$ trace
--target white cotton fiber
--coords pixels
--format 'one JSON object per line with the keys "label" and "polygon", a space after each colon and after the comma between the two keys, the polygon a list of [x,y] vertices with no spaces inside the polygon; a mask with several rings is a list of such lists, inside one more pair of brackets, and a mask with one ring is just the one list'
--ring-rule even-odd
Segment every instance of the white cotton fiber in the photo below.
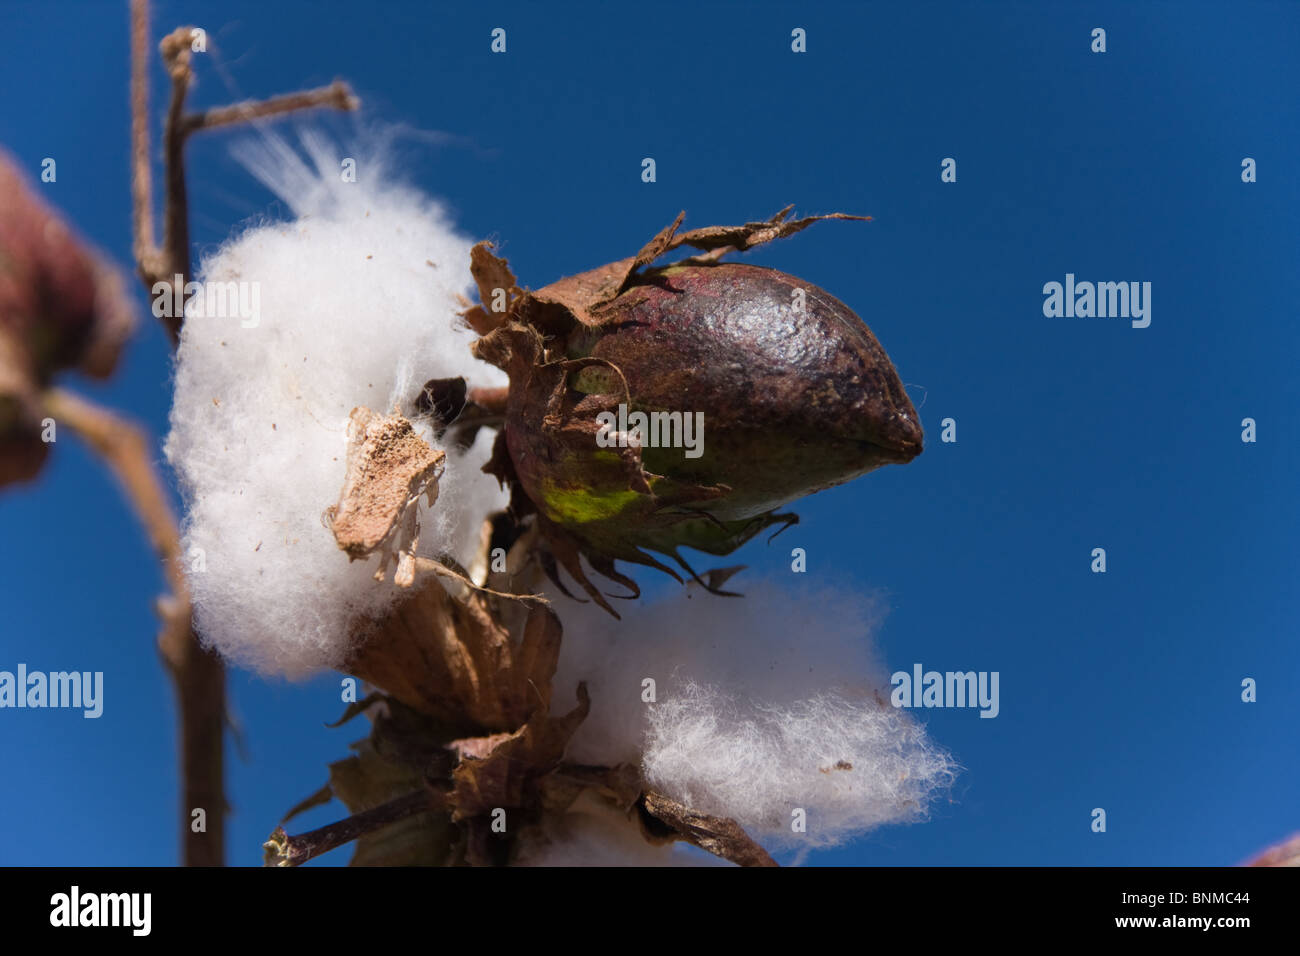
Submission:
{"label": "white cotton fiber", "polygon": [[[871,661],[870,638],[879,615],[861,596],[833,589],[797,588],[752,579],[736,582],[746,598],[716,597],[693,587],[663,601],[623,608],[623,622],[561,597],[556,600],[565,628],[557,691],[587,680],[593,706],[566,753],[566,760],[590,764],[639,763],[650,785],[695,810],[734,818],[764,844],[812,848],[837,844],[883,824],[923,820],[931,800],[951,783],[958,767],[909,714],[890,706],[888,677]],[[791,832],[792,812],[806,811],[807,833]],[[654,703],[643,701],[647,679],[654,680]]]}
{"label": "white cotton fiber", "polygon": [[[322,521],[323,510],[337,501],[345,477],[346,423],[354,406],[412,415],[412,404],[427,379],[464,376],[471,385],[504,386],[504,374],[470,356],[471,333],[458,322],[458,295],[470,292],[469,240],[455,232],[437,203],[396,181],[375,159],[359,159],[356,182],[343,182],[339,158],[317,142],[305,139],[313,166],[276,138],[245,148],[240,157],[293,211],[293,221],[256,225],[204,258],[196,273],[205,284],[235,282],[257,291],[255,325],[247,310],[218,317],[189,309],[179,345],[167,459],[178,475],[187,506],[183,548],[202,639],[238,664],[293,677],[343,662],[358,621],[378,615],[399,593],[395,586],[373,581],[377,558],[350,563]],[[494,479],[481,473],[493,437],[485,432],[465,455],[450,450],[435,507],[421,507],[421,555],[447,553],[468,565],[485,515],[506,502]],[[427,425],[420,435],[433,443]]]}

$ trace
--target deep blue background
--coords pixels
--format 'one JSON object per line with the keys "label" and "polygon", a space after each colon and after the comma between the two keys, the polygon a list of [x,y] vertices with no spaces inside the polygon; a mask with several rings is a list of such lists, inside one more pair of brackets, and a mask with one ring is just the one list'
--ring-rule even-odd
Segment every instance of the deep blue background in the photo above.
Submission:
{"label": "deep blue background", "polygon": [[[891,612],[879,641],[889,666],[1001,671],[1001,716],[981,721],[974,711],[926,711],[925,720],[966,769],[929,824],[883,830],[814,864],[1231,864],[1300,828],[1297,561],[1297,106],[1300,6],[1291,3],[827,5],[579,5],[159,2],[154,9],[154,38],[185,22],[206,27],[212,45],[191,104],[210,105],[348,79],[373,117],[455,137],[439,147],[413,143],[406,175],[449,203],[468,234],[498,237],[522,282],[533,286],[631,253],[683,208],[690,227],[760,218],[793,201],[801,212],[851,211],[876,217],[870,224],[829,223],[750,255],[827,288],[859,312],[881,338],[919,406],[930,443],[923,457],[800,503],[801,526],[740,556],[761,572],[788,569],[790,547],[808,548],[810,574],[885,594]],[[98,722],[60,711],[0,711],[0,864],[167,864],[177,859],[173,701],[153,645],[152,597],[164,588],[154,558],[104,469],[73,439],[61,439],[39,484],[0,495],[1,668],[105,670],[107,707]],[[57,158],[58,182],[37,187],[95,242],[130,263],[126,4],[8,1],[0,2],[0,140],[35,177],[43,156]],[[260,843],[287,807],[315,789],[361,728],[323,729],[340,711],[336,676],[295,685],[232,674],[232,708],[244,731],[248,760],[230,759],[230,861],[260,863]],[[273,201],[229,156],[230,134],[211,133],[190,143],[192,237],[202,250]],[[169,397],[169,350],[141,295],[142,330],[113,384],[85,390],[164,433]],[[1044,318],[1041,286],[1070,272],[1082,279],[1152,281],[1153,324],[1143,331],[1122,320]],[[489,53],[489,31],[508,29],[508,54]],[[340,816],[337,803],[302,819],[304,829]],[[941,418],[958,420],[958,443],[938,442]],[[1107,548],[1109,573],[1090,573],[1090,550]],[[958,159],[958,183],[940,183],[940,160]],[[1258,680],[1259,703],[1240,703],[1240,681]],[[1089,52],[1094,26],[1108,30],[1108,53]],[[1258,160],[1259,183],[1240,182],[1244,156]],[[790,52],[792,27],[807,29],[808,53]],[[1259,443],[1242,444],[1240,421],[1258,420]],[[658,182],[639,181],[644,156],[657,159]],[[1091,833],[1089,812],[1108,811],[1108,833]],[[344,134],[353,121],[330,116],[325,125]],[[166,86],[154,68],[154,114]]]}

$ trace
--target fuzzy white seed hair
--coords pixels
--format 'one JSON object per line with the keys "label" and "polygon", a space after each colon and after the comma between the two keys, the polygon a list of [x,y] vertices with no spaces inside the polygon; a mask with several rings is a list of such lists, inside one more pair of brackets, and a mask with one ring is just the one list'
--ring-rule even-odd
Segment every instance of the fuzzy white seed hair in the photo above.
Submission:
{"label": "fuzzy white seed hair", "polygon": [[[948,788],[959,768],[911,715],[890,705],[888,677],[873,660],[870,640],[880,616],[871,601],[853,593],[825,588],[791,589],[777,581],[738,581],[744,599],[716,597],[693,587],[665,600],[627,607],[620,623],[592,608],[556,598],[565,628],[556,692],[563,695],[580,680],[587,680],[593,707],[566,752],[566,761],[594,764],[639,763],[650,786],[701,812],[732,817],[765,845],[810,848],[837,845],[882,825],[923,820],[934,798]],[[792,833],[793,810],[806,813],[806,833]]]}
{"label": "fuzzy white seed hair", "polygon": [[[359,160],[355,182],[344,182],[339,157],[318,139],[304,137],[310,164],[278,137],[243,146],[237,156],[292,209],[292,221],[254,225],[205,257],[196,273],[202,283],[241,283],[257,292],[257,314],[206,315],[189,309],[180,340],[166,457],[178,476],[186,504],[183,549],[201,638],[235,663],[295,678],[343,662],[360,627],[386,610],[401,592],[372,579],[378,559],[350,562],[321,520],[324,510],[337,501],[345,476],[347,420],[354,406],[412,415],[414,401],[428,379],[462,376],[472,385],[506,385],[502,372],[471,357],[472,334],[459,322],[460,296],[471,290],[470,240],[457,233],[436,201],[400,183],[374,158]],[[464,455],[450,449],[435,508],[421,507],[420,555],[449,554],[468,566],[485,516],[507,501],[494,478],[480,473],[493,440],[486,430]],[[427,425],[419,426],[423,439],[433,440]]]}

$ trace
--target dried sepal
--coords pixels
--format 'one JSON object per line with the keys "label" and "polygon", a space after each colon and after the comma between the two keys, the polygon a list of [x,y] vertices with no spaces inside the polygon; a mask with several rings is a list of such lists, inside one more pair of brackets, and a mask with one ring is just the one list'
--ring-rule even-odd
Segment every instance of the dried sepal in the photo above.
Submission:
{"label": "dried sepal", "polygon": [[393,608],[346,664],[345,669],[415,709],[446,722],[485,732],[514,731],[539,705],[549,701],[551,680],[558,658],[561,631],[558,619],[545,605],[533,604],[517,641],[500,621],[493,595],[471,590],[460,598],[453,597],[435,580],[428,580]]}
{"label": "dried sepal", "polygon": [[452,741],[447,747],[460,759],[452,775],[454,785],[449,801],[453,809],[453,820],[459,822],[471,817],[489,814],[496,808],[523,808],[533,805],[538,779],[558,768],[568,741],[589,712],[590,700],[584,683],[577,690],[577,705],[560,717],[551,716],[548,706],[538,706],[527,722],[516,731],[474,738],[464,738]]}
{"label": "dried sepal", "polygon": [[643,794],[638,806],[642,814],[640,819],[650,839],[684,840],[719,857],[742,866],[773,867],[777,865],[770,855],[746,833],[740,825],[730,818],[710,815],[698,812],[657,792],[648,791]]}
{"label": "dried sepal", "polygon": [[794,206],[787,206],[769,219],[732,226],[714,226],[678,232],[686,214],[682,211],[676,219],[648,241],[636,255],[550,284],[520,299],[516,312],[548,329],[560,316],[555,307],[568,312],[570,316],[585,325],[598,326],[611,319],[601,311],[629,287],[638,271],[667,253],[683,246],[689,246],[710,252],[709,262],[731,252],[745,251],[794,234],[817,222],[827,220],[847,220],[868,221],[870,217],[838,213],[810,216],[795,220],[787,219]]}

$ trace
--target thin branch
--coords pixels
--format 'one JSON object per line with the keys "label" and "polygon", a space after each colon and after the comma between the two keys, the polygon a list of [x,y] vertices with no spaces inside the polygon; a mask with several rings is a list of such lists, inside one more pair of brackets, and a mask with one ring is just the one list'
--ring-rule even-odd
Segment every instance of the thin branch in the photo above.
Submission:
{"label": "thin branch", "polygon": [[422,812],[443,809],[446,805],[445,793],[432,787],[410,793],[382,805],[312,831],[295,836],[289,836],[282,826],[278,826],[264,844],[264,865],[285,867],[298,866],[316,857],[367,834]]}
{"label": "thin branch", "polygon": [[[72,393],[55,388],[44,395],[46,411],[55,421],[75,431],[106,463],[118,479],[162,565],[172,595],[157,602],[162,624],[157,646],[173,680],[180,714],[180,760],[183,784],[181,798],[181,841],[185,863],[192,866],[218,866],[224,863],[224,818],[225,814],[223,724],[225,716],[224,667],[219,657],[202,648],[193,630],[189,590],[181,568],[180,535],[161,479],[152,464],[150,442],[138,426]],[[196,833],[191,814],[196,809],[204,810],[204,828]]]}
{"label": "thin branch", "polygon": [[[191,274],[187,190],[184,165],[184,148],[190,136],[197,132],[322,107],[351,111],[359,108],[359,100],[344,82],[335,80],[330,86],[186,114],[185,103],[192,81],[192,27],[180,27],[161,40],[159,50],[171,81],[171,92],[163,133],[163,143],[166,193],[163,211],[163,247],[156,245],[152,215],[152,186],[149,147],[149,103],[147,70],[148,0],[132,0],[132,66],[131,77],[134,249],[140,276],[150,291],[157,282],[179,283],[172,301],[183,301],[183,286]],[[173,346],[179,342],[182,314],[162,317]]]}
{"label": "thin branch", "polygon": [[160,253],[156,245],[152,215],[152,184],[149,151],[149,130],[148,59],[147,50],[149,21],[147,0],[131,0],[131,103],[132,193],[134,238],[134,253],[140,276],[147,286],[152,286],[154,275],[160,271]]}
{"label": "thin branch", "polygon": [[[189,246],[187,189],[183,155],[186,138],[182,130],[184,103],[193,76],[190,66],[190,31],[182,26],[163,39],[160,48],[171,82],[172,91],[163,136],[167,199],[164,206],[163,260],[164,274],[155,276],[152,282],[165,281],[179,282],[182,287],[173,289],[172,302],[183,302],[183,287],[192,271]],[[183,309],[171,309],[163,319],[175,348],[183,319]]]}
{"label": "thin branch", "polygon": [[302,110],[325,107],[346,111],[356,110],[359,106],[359,100],[344,82],[337,80],[329,86],[282,95],[265,100],[252,100],[241,103],[190,114],[184,117],[182,132],[186,137],[202,130],[223,127],[281,115]]}
{"label": "thin branch", "polygon": [[136,511],[162,564],[169,588],[177,595],[187,594],[187,585],[180,567],[180,539],[175,517],[168,503],[164,486],[151,464],[150,444],[141,429],[115,414],[63,389],[55,388],[45,393],[45,407],[52,418],[74,430],[104,459],[121,482],[129,500]]}
{"label": "thin branch", "polygon": [[[186,866],[224,864],[224,735],[226,716],[225,673],[220,657],[203,648],[193,627],[190,597],[180,564],[180,538],[161,483],[149,464],[148,445],[138,429],[70,395],[56,392],[51,398],[64,420],[83,433],[116,471],[163,561],[172,596],[157,603],[164,624],[158,646],[172,678],[179,712],[182,784],[181,819],[183,858]],[[317,106],[356,109],[358,102],[341,82],[320,90],[186,115],[183,108],[192,81],[190,28],[179,28],[163,39],[159,47],[172,84],[163,137],[166,188],[163,248],[157,246],[153,215],[148,68],[149,0],[131,0],[131,104],[133,247],[139,275],[150,294],[159,280],[175,284],[173,302],[183,301],[183,289],[191,273],[184,146],[192,132]],[[178,345],[184,311],[162,319],[174,349]],[[206,811],[206,828],[197,833],[191,823],[191,812],[199,807]]]}

